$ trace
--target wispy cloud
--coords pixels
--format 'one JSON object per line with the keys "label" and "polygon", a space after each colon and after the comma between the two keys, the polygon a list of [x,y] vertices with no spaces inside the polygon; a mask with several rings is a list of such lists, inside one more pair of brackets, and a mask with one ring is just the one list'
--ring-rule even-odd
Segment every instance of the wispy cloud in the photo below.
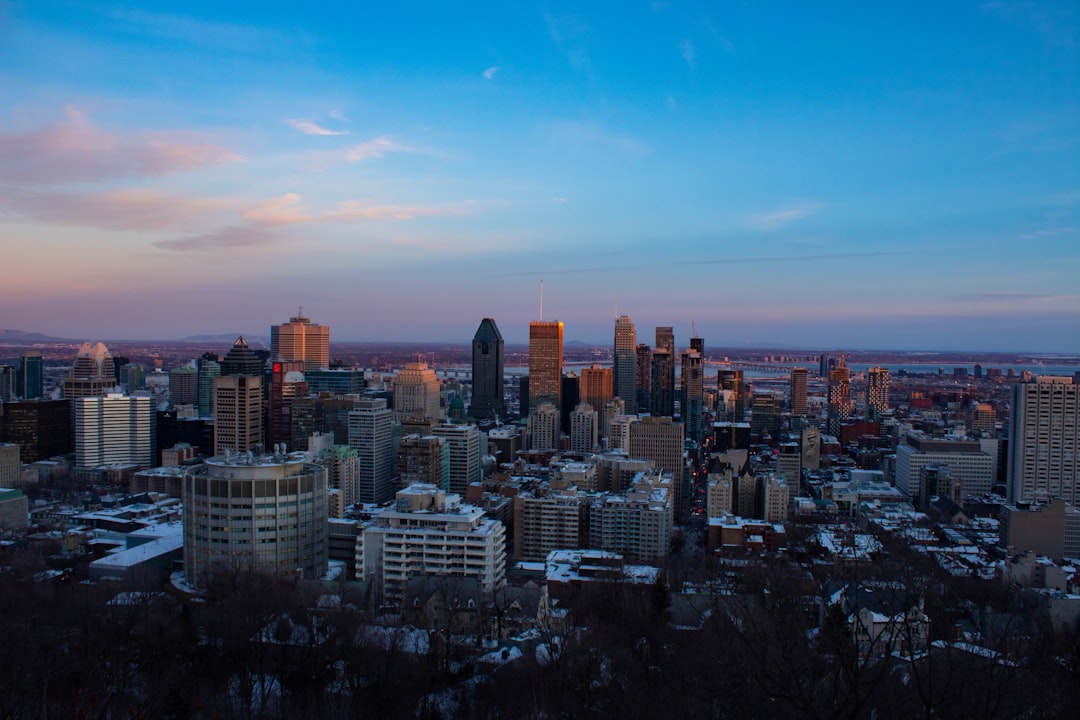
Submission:
{"label": "wispy cloud", "polygon": [[350,147],[345,154],[345,159],[349,161],[361,161],[373,158],[379,158],[392,153],[418,153],[425,154],[431,152],[425,149],[398,143],[385,136],[381,136],[376,138]]}
{"label": "wispy cloud", "polygon": [[334,136],[347,135],[348,131],[341,131],[329,129],[319,125],[311,120],[303,119],[290,119],[286,121],[289,126],[307,135],[324,136]]}
{"label": "wispy cloud", "polygon": [[493,66],[488,68],[483,72],[483,76],[488,80],[492,80],[499,71],[501,67],[497,66]]}
{"label": "wispy cloud", "polygon": [[638,157],[648,155],[651,151],[649,147],[630,134],[612,131],[600,124],[593,122],[567,121],[553,123],[548,129],[548,139],[557,144],[579,147],[587,147],[618,150],[622,154]]}
{"label": "wispy cloud", "polygon": [[243,161],[243,157],[232,150],[215,143],[203,135],[190,132],[166,132],[119,134],[102,131],[93,126],[78,108],[69,105],[65,110],[65,119],[43,129],[26,132],[0,132],[0,183],[15,185],[59,185],[126,177],[158,176],[194,168]]}
{"label": "wispy cloud", "polygon": [[982,303],[1018,303],[1075,301],[1080,300],[1080,295],[1072,294],[1047,294],[1023,292],[1012,292],[1002,291],[1000,292],[989,292],[950,296],[954,300]]}
{"label": "wispy cloud", "polygon": [[177,14],[151,12],[140,10],[106,10],[106,15],[139,35],[149,35],[196,45],[207,46],[233,51],[249,52],[266,50],[270,48],[279,49],[288,41],[288,37],[275,31],[250,25],[210,21]]}
{"label": "wispy cloud", "polygon": [[235,202],[216,198],[194,198],[142,188],[133,188],[99,192],[76,193],[41,192],[17,195],[10,198],[10,206],[15,212],[41,221],[114,230],[158,230],[170,228],[196,227],[210,217],[227,212],[235,207]]}
{"label": "wispy cloud", "polygon": [[256,225],[275,226],[309,222],[317,218],[306,213],[300,208],[301,196],[295,193],[289,193],[283,196],[267,200],[243,212],[242,217],[248,222]]}
{"label": "wispy cloud", "polygon": [[350,222],[362,220],[392,220],[401,221],[430,216],[459,214],[463,211],[461,206],[411,206],[376,204],[362,200],[348,200],[340,203],[337,209],[323,214],[323,219],[341,222]]}
{"label": "wispy cloud", "polygon": [[821,205],[817,203],[802,203],[780,209],[750,216],[746,222],[748,227],[759,230],[774,230],[781,229],[795,221],[816,214]]}
{"label": "wispy cloud", "polygon": [[182,251],[216,249],[228,249],[254,247],[263,247],[277,243],[281,238],[271,230],[263,228],[242,225],[225,227],[211,233],[202,235],[157,241],[153,243],[157,248],[173,251]]}
{"label": "wispy cloud", "polygon": [[1076,234],[1080,232],[1080,228],[1076,227],[1060,227],[1056,228],[1049,228],[1036,230],[1032,232],[1019,235],[1018,239],[1033,240],[1062,235]]}
{"label": "wispy cloud", "polygon": [[692,42],[688,40],[684,40],[680,45],[680,51],[685,62],[691,69],[696,67],[695,47]]}

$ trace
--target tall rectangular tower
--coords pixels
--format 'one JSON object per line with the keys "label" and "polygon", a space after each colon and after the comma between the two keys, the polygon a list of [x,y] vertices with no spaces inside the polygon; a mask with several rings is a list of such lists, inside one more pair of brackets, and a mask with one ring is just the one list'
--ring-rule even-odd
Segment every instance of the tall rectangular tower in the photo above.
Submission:
{"label": "tall rectangular tower", "polygon": [[636,338],[635,327],[630,317],[623,315],[616,320],[614,339],[614,378],[613,389],[614,395],[623,399],[627,414],[636,414],[637,387]]}
{"label": "tall rectangular tower", "polygon": [[879,367],[867,369],[867,403],[868,413],[871,419],[875,419],[889,410],[889,392],[890,378],[888,369]]}
{"label": "tall rectangular tower", "polygon": [[687,436],[696,442],[700,440],[703,405],[703,357],[702,352],[692,346],[681,356],[681,414],[686,430]]}
{"label": "tall rectangular tower", "polygon": [[534,408],[543,403],[551,403],[559,408],[561,399],[561,381],[563,361],[563,323],[556,321],[536,321],[530,323],[529,360],[529,407]]}
{"label": "tall rectangular tower", "polygon": [[807,397],[807,368],[803,367],[796,367],[791,369],[790,382],[790,398],[791,412],[793,417],[806,417],[808,408]]}
{"label": "tall rectangular tower", "polygon": [[73,399],[75,435],[76,464],[81,467],[95,467],[107,464],[137,464],[146,469],[157,465],[155,449],[156,429],[153,399],[148,395],[131,397],[118,393],[111,393],[103,397],[84,397]]}
{"label": "tall rectangular tower", "polygon": [[1010,503],[1040,501],[1061,498],[1075,506],[1080,502],[1080,387],[1070,377],[1038,377],[1034,382],[1022,382],[1014,384],[1009,426],[1007,495]]}
{"label": "tall rectangular tower", "polygon": [[263,377],[259,375],[221,375],[213,379],[214,397],[214,456],[224,455],[226,451],[240,453],[250,451],[258,453],[264,449],[263,434]]}
{"label": "tall rectangular tower", "polygon": [[356,410],[349,413],[349,446],[357,451],[359,456],[358,501],[366,503],[383,503],[394,497],[394,469],[396,450],[394,442],[393,411],[388,408],[385,399],[367,397],[356,402]]}
{"label": "tall rectangular tower", "polygon": [[292,361],[299,360],[305,362],[305,370],[329,369],[329,347],[330,327],[314,324],[300,312],[285,324],[271,326],[271,358]]}

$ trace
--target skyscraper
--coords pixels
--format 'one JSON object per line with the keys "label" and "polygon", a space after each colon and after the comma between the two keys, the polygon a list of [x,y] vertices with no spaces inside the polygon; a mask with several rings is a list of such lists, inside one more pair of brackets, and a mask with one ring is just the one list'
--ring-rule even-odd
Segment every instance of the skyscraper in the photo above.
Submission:
{"label": "skyscraper", "polygon": [[63,383],[63,398],[104,396],[117,384],[111,355],[105,345],[100,342],[94,344],[84,342],[78,351],[70,373]]}
{"label": "skyscraper", "polygon": [[580,399],[582,403],[587,403],[594,409],[602,409],[613,396],[614,376],[613,369],[594,364],[590,368],[582,368],[580,380]]}
{"label": "skyscraper", "polygon": [[505,417],[504,398],[504,340],[493,318],[488,317],[483,319],[473,338],[472,353],[472,396],[469,415],[477,419],[491,419],[496,416]]}
{"label": "skyscraper", "polygon": [[303,374],[304,362],[298,361],[274,361],[271,365],[267,398],[268,428],[268,446],[272,447],[277,444],[284,443],[288,446],[292,438],[292,409],[295,399],[308,396],[308,387]]}
{"label": "skyscraper", "polygon": [[791,412],[793,417],[805,417],[807,413],[807,369],[803,367],[796,367],[791,369],[790,382],[790,396]]}
{"label": "skyscraper", "polygon": [[829,370],[828,377],[828,427],[830,435],[838,437],[841,424],[850,417],[853,409],[850,391],[850,372],[845,363],[845,359],[842,354],[836,367]]}
{"label": "skyscraper", "polygon": [[229,452],[262,452],[265,446],[263,440],[263,362],[248,345],[244,337],[239,336],[221,364],[221,375],[213,379],[214,399],[214,455],[219,456]]}
{"label": "skyscraper", "polygon": [[[634,324],[629,316],[623,315],[616,320],[614,339],[614,378],[613,389],[614,395],[623,399],[628,414],[636,414],[637,388],[637,380],[636,333]],[[595,407],[602,407],[602,405],[589,402]]]}
{"label": "skyscraper", "polygon": [[696,442],[700,440],[704,392],[703,387],[703,356],[701,351],[693,347],[694,337],[691,341],[692,345],[681,357],[681,414],[685,427],[687,436]]}
{"label": "skyscraper", "polygon": [[889,408],[889,394],[890,378],[888,368],[874,367],[867,370],[867,407],[870,418],[874,419],[887,412]]}
{"label": "skyscraper", "polygon": [[640,421],[631,423],[629,427],[629,456],[634,459],[652,460],[657,471],[671,473],[673,484],[674,504],[677,519],[681,519],[688,509],[686,488],[684,481],[684,425],[667,417],[644,417]]}
{"label": "skyscraper", "polygon": [[529,407],[534,408],[543,403],[551,403],[559,408],[561,397],[561,384],[563,357],[563,323],[556,321],[538,321],[530,323],[529,362]]}
{"label": "skyscraper", "polygon": [[330,327],[311,323],[308,317],[303,316],[302,309],[297,316],[292,316],[287,324],[271,326],[271,359],[298,360],[305,362],[305,370],[329,369],[329,357]]}
{"label": "skyscraper", "polygon": [[440,409],[440,384],[435,372],[425,362],[407,363],[396,377],[394,388],[394,410],[397,418],[418,414],[422,417],[439,420],[444,415]]}
{"label": "skyscraper", "polygon": [[173,368],[169,372],[169,400],[173,407],[184,405],[194,405],[198,403],[198,370],[190,365],[185,365]]}
{"label": "skyscraper", "polygon": [[359,453],[358,501],[366,503],[381,503],[392,499],[395,489],[393,480],[396,449],[394,445],[393,411],[387,408],[386,399],[367,397],[357,401],[355,410],[349,413],[349,445]]}
{"label": "skyscraper", "polygon": [[1009,425],[1007,494],[1010,503],[1044,501],[1060,497],[1075,507],[1080,500],[1080,387],[1069,378],[1044,376],[1030,382],[1021,382],[1014,385]]}
{"label": "skyscraper", "polygon": [[651,400],[652,348],[647,343],[639,343],[636,348],[636,365],[637,393],[636,404],[638,409],[643,412],[651,409]]}
{"label": "skyscraper", "polygon": [[24,400],[36,399],[43,397],[44,377],[43,359],[39,352],[26,351],[18,364],[16,394]]}

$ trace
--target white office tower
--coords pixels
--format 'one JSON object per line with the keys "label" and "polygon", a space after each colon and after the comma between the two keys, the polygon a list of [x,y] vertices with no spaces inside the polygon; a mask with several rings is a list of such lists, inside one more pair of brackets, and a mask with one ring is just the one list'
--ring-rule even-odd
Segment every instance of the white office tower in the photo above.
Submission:
{"label": "white office tower", "polygon": [[570,451],[580,453],[587,453],[594,452],[599,443],[598,426],[598,415],[591,405],[583,403],[577,406],[570,416]]}
{"label": "white office tower", "polygon": [[1009,427],[1007,493],[1009,502],[1045,502],[1059,497],[1076,507],[1080,501],[1080,388],[1070,377],[1038,377],[1034,382],[1022,382],[1014,385]]}
{"label": "white office tower", "polygon": [[417,484],[397,492],[395,507],[378,512],[356,540],[356,563],[358,579],[372,580],[386,603],[400,602],[408,579],[415,575],[449,575],[476,578],[485,593],[492,593],[505,584],[506,562],[506,533],[502,522],[486,518],[482,509],[461,503],[461,498],[429,484]]}
{"label": "white office tower", "polygon": [[954,481],[961,482],[963,497],[991,492],[994,474],[994,462],[990,455],[982,451],[979,441],[961,437],[933,437],[914,431],[908,433],[903,443],[898,446],[896,453],[895,486],[906,494],[924,504],[929,500],[920,496],[920,475],[922,468],[928,465],[947,466]]}
{"label": "white office tower", "polygon": [[155,409],[153,399],[148,395],[129,396],[119,393],[110,393],[102,397],[81,397],[73,399],[76,461],[78,467],[96,467],[104,465],[137,464],[144,468],[157,466],[155,454]]}
{"label": "white office tower", "polygon": [[384,398],[362,398],[356,402],[356,409],[349,413],[349,446],[357,451],[359,459],[358,502],[367,503],[381,503],[391,500],[394,495],[394,469],[395,455],[393,411],[388,408]]}
{"label": "white office tower", "polygon": [[469,485],[481,481],[483,474],[483,456],[487,449],[487,435],[472,424],[443,424],[432,429],[432,435],[443,439],[449,447],[449,460],[448,483],[449,492],[464,496]]}
{"label": "white office tower", "polygon": [[416,415],[431,419],[441,419],[443,414],[440,408],[440,384],[435,371],[424,362],[408,363],[396,376],[394,388],[394,410],[398,419]]}
{"label": "white office tower", "polygon": [[553,403],[543,403],[531,412],[527,421],[526,436],[526,447],[530,450],[544,451],[559,448],[560,432],[559,433],[560,419],[558,409]]}

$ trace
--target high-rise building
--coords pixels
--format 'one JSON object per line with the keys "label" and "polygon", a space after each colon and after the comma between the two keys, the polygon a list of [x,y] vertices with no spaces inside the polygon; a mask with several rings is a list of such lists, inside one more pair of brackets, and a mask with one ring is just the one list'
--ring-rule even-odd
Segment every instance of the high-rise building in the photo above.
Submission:
{"label": "high-rise building", "polygon": [[948,467],[952,480],[961,484],[965,495],[981,495],[992,491],[995,466],[994,458],[982,450],[981,442],[961,437],[933,437],[914,431],[906,435],[903,443],[896,448],[895,486],[919,501],[918,505],[924,508],[930,498],[920,497],[920,481],[922,469],[929,465]]}
{"label": "high-rise building", "polygon": [[599,442],[599,433],[598,414],[589,403],[580,403],[571,414],[570,433],[570,450],[574,452],[583,453],[593,452],[597,447]]}
{"label": "high-rise building", "polygon": [[198,370],[198,413],[200,417],[212,417],[214,409],[214,400],[213,379],[221,374],[221,366],[217,359],[217,355],[213,353],[207,353],[197,360]]}
{"label": "high-rise building", "polygon": [[234,343],[232,347],[221,362],[220,375],[257,375],[261,376],[264,372],[265,366],[263,360],[249,345],[244,337],[240,335]]}
{"label": "high-rise building", "polygon": [[608,401],[613,397],[614,379],[613,369],[594,364],[590,367],[581,369],[580,382],[580,402],[589,404],[593,409],[603,408]]}
{"label": "high-rise building", "polygon": [[752,434],[760,436],[767,434],[774,440],[779,440],[782,424],[782,415],[780,405],[774,393],[756,393],[753,397],[753,401],[751,417],[751,430]]}
{"label": "high-rise building", "polygon": [[655,329],[655,349],[667,349],[674,357],[675,346],[673,330],[672,326],[657,326]]}
{"label": "high-rise building", "polygon": [[[703,382],[703,356],[701,351],[692,347],[682,354],[680,367],[681,417],[685,426],[687,436],[696,442],[700,440],[704,393]],[[701,338],[692,338],[691,343]]]}
{"label": "high-rise building", "polygon": [[652,357],[652,349],[647,343],[639,343],[636,348],[637,408],[642,412],[651,410],[651,401]]}
{"label": "high-rise building", "polygon": [[169,372],[169,401],[175,408],[184,405],[198,405],[199,377],[198,370],[190,365],[185,365],[173,368]]}
{"label": "high-rise building", "polygon": [[17,368],[14,366],[0,365],[0,402],[10,402],[17,397]]}
{"label": "high-rise building", "polygon": [[683,423],[674,421],[669,417],[661,417],[649,416],[631,424],[629,430],[629,454],[631,458],[648,460],[652,460],[657,471],[663,473],[669,473],[673,479],[673,503],[676,513],[676,517],[681,519],[687,510],[684,489],[684,444],[685,436]]}
{"label": "high-rise building", "polygon": [[652,354],[650,411],[652,415],[660,417],[673,417],[675,402],[675,364],[673,352],[665,347],[657,347]]}
{"label": "high-rise building", "polygon": [[790,382],[790,397],[791,413],[793,417],[806,417],[808,406],[807,399],[807,369],[804,367],[795,367],[791,369]]}
{"label": "high-rise building", "polygon": [[1029,382],[1016,383],[1013,388],[1009,426],[1007,491],[1009,502],[1046,502],[1057,497],[1076,507],[1080,506],[1080,387],[1069,377],[1043,376]]}
{"label": "high-rise building", "polygon": [[450,474],[450,448],[444,437],[413,434],[403,437],[397,451],[398,479],[398,488],[403,489],[415,484],[426,484],[435,486],[445,491],[449,488]]}
{"label": "high-rise building", "polygon": [[223,375],[214,378],[214,456],[223,456],[228,453],[262,452],[265,446],[263,440],[263,375]]}
{"label": "high-rise building", "polygon": [[393,411],[388,408],[385,398],[366,397],[357,401],[355,410],[349,412],[349,446],[356,450],[359,456],[359,503],[382,503],[392,499],[395,491],[394,482],[395,451]]}
{"label": "high-rise building", "polygon": [[131,397],[120,393],[111,393],[103,397],[82,397],[73,399],[76,465],[80,467],[98,467],[104,465],[136,464],[144,468],[156,466],[156,420],[153,399],[148,395]]}
{"label": "high-rise building", "polygon": [[441,419],[443,414],[440,408],[440,384],[435,371],[422,361],[408,364],[396,375],[394,387],[394,415],[399,418],[417,415],[424,418]]}
{"label": "high-rise building", "polygon": [[472,348],[472,395],[469,414],[476,419],[491,419],[505,416],[504,399],[504,367],[505,359],[504,340],[493,318],[488,317],[483,319],[474,336]]}
{"label": "high-rise building", "polygon": [[890,377],[888,368],[875,367],[867,369],[867,402],[868,414],[871,419],[875,419],[886,413],[889,408],[889,395]]}
{"label": "high-rise building", "polygon": [[839,362],[835,367],[829,370],[828,377],[828,412],[829,434],[838,438],[840,425],[851,416],[853,409],[850,390],[850,372],[845,363],[845,357],[841,355]]}
{"label": "high-rise building", "polygon": [[448,488],[450,492],[464,496],[469,485],[481,481],[483,474],[483,457],[487,450],[487,435],[473,425],[463,424],[444,424],[435,427],[431,434],[444,440],[449,447],[449,473]]}
{"label": "high-rise building", "polygon": [[[637,388],[637,377],[636,334],[635,327],[630,317],[623,315],[618,318],[615,323],[614,346],[613,389],[614,395],[624,400],[627,414],[636,414]],[[586,400],[597,408],[603,405]]]}
{"label": "high-rise building", "polygon": [[267,395],[268,433],[267,443],[271,447],[280,443],[289,444],[292,439],[292,409],[295,399],[308,396],[308,387],[303,374],[304,361],[285,361],[277,360],[272,362],[269,377],[269,386]]}
{"label": "high-rise building", "polygon": [[359,458],[357,452],[346,445],[331,445],[318,451],[315,462],[326,469],[328,491],[337,491],[339,497],[338,512],[329,514],[334,517],[342,517],[345,509],[349,508],[357,502],[359,494]]}
{"label": "high-rise building", "polygon": [[563,355],[563,323],[556,321],[539,321],[530,323],[529,360],[529,408],[537,407],[543,403],[551,403],[560,408]]}
{"label": "high-rise building", "polygon": [[288,323],[271,326],[271,358],[277,360],[298,360],[305,362],[305,370],[329,369],[330,327],[311,323],[310,318],[303,316],[301,309],[297,316],[291,317]]}
{"label": "high-rise building", "polygon": [[22,400],[29,400],[43,397],[44,391],[44,368],[42,356],[39,352],[26,351],[20,360],[17,370],[16,383],[17,381],[16,393]]}
{"label": "high-rise building", "polygon": [[111,354],[102,342],[94,344],[85,341],[78,350],[70,374],[63,380],[63,395],[64,399],[82,397],[103,397],[117,385]]}
{"label": "high-rise building", "polygon": [[527,422],[526,435],[526,447],[530,450],[540,451],[558,449],[560,445],[560,417],[557,409],[552,403],[543,403],[531,411]]}
{"label": "high-rise building", "polygon": [[719,370],[718,375],[718,386],[719,390],[728,392],[732,398],[732,419],[737,422],[743,421],[746,410],[750,403],[750,385],[744,381],[743,370]]}
{"label": "high-rise building", "polygon": [[19,445],[23,462],[30,463],[73,452],[71,400],[39,400],[0,404],[0,440]]}
{"label": "high-rise building", "polygon": [[590,548],[622,553],[640,562],[652,563],[660,560],[667,555],[670,545],[672,526],[672,514],[670,487],[663,487],[659,481],[660,476],[651,472],[639,473],[636,483],[623,494],[603,494],[590,503],[588,535]]}
{"label": "high-rise building", "polygon": [[245,455],[212,458],[187,470],[183,480],[184,575],[187,582],[197,588],[205,588],[216,573],[230,576],[238,572],[257,572],[315,579],[325,576],[328,565],[328,508],[327,471],[321,466],[307,462],[303,454],[295,453],[287,456],[266,455],[252,459]]}
{"label": "high-rise building", "polygon": [[539,494],[531,492],[523,492],[514,497],[514,531],[513,554],[518,560],[533,561],[544,561],[550,551],[558,549],[581,548],[587,544],[588,507],[591,497],[583,494],[558,492]]}

